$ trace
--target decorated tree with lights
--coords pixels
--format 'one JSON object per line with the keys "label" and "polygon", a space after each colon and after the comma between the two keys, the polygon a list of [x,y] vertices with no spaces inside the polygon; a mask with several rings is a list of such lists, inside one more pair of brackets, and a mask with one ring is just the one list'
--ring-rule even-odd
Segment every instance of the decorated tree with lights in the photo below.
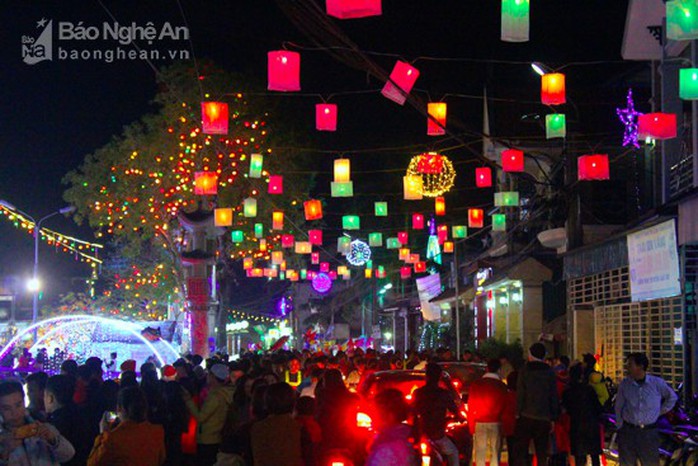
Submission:
{"label": "decorated tree with lights", "polygon": [[[271,231],[272,211],[285,211],[286,228],[291,229],[302,217],[302,201],[306,196],[302,189],[308,189],[309,182],[301,183],[291,175],[284,174],[294,170],[299,154],[277,153],[274,147],[291,145],[288,131],[272,131],[270,104],[263,98],[246,98],[249,87],[241,77],[224,72],[209,64],[203,64],[198,75],[190,66],[176,65],[158,75],[159,91],[154,100],[159,110],[124,128],[123,133],[87,157],[80,168],[69,173],[64,180],[69,186],[63,197],[77,207],[76,220],[85,221],[96,230],[98,237],[108,239],[116,257],[126,263],[119,273],[106,273],[109,285],[105,292],[108,312],[126,312],[138,317],[157,317],[163,315],[168,302],[183,302],[183,271],[180,253],[187,246],[177,218],[180,213],[224,207],[233,209],[231,230],[243,231],[242,240],[224,234],[217,243],[217,260],[225,262],[250,257],[263,261],[275,247],[283,231]],[[201,102],[215,100],[229,105],[229,129],[227,134],[203,134]],[[211,172],[217,175],[217,194],[204,196],[194,193],[196,172]],[[284,175],[284,194],[268,194],[269,175]],[[263,166],[260,178],[251,178],[249,174],[251,154],[261,154]],[[245,198],[255,198],[257,202],[256,217],[245,216],[243,206]],[[263,223],[265,235],[255,237],[254,224]],[[260,250],[261,239],[267,240],[267,251]]]}

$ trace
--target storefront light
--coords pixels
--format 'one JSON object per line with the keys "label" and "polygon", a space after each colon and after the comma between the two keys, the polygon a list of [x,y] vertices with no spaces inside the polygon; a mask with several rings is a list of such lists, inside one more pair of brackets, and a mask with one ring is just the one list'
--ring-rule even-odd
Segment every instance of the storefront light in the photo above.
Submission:
{"label": "storefront light", "polygon": [[519,293],[513,293],[511,297],[512,301],[515,302],[521,302],[521,294]]}
{"label": "storefront light", "polygon": [[500,296],[499,299],[499,304],[503,305],[507,305],[509,304],[509,300],[507,296]]}

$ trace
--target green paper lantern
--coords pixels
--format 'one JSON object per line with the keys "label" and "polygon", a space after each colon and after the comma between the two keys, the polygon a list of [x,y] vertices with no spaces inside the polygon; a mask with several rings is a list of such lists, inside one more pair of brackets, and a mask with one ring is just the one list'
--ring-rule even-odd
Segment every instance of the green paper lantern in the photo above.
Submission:
{"label": "green paper lantern", "polygon": [[401,243],[397,237],[389,237],[391,238],[387,238],[387,240],[386,245],[387,249],[398,249],[402,247]]}
{"label": "green paper lantern", "polygon": [[374,247],[382,247],[383,245],[383,238],[382,233],[376,232],[374,233],[370,233],[369,236],[369,246]]}
{"label": "green paper lantern", "polygon": [[546,139],[561,138],[566,138],[566,118],[565,114],[555,113],[557,114],[552,114],[546,115],[545,121],[546,123]]}
{"label": "green paper lantern", "polygon": [[245,198],[243,208],[244,217],[248,218],[257,217],[257,200],[254,198]]}
{"label": "green paper lantern", "polygon": [[331,182],[331,197],[353,197],[353,181],[348,182]]}
{"label": "green paper lantern", "polygon": [[456,239],[466,238],[468,234],[467,231],[467,227],[463,225],[456,225],[452,227],[452,236],[455,240]]}
{"label": "green paper lantern", "polygon": [[501,40],[507,42],[527,42],[529,39],[530,15],[530,0],[502,0],[501,7]]}
{"label": "green paper lantern", "polygon": [[263,156],[260,154],[252,154],[251,157],[250,163],[249,178],[261,178],[263,166]]}
{"label": "green paper lantern", "polygon": [[495,231],[506,231],[506,215],[504,214],[493,214],[492,217],[492,230]]}
{"label": "green paper lantern", "polygon": [[387,202],[375,202],[374,204],[375,212],[375,216],[380,217],[386,217],[388,214],[388,206]]}
{"label": "green paper lantern", "polygon": [[351,249],[351,238],[344,236],[342,236],[338,238],[337,243],[338,244],[337,248],[339,253],[345,255],[349,253]]}
{"label": "green paper lantern", "polygon": [[519,206],[519,193],[516,191],[512,191],[510,192],[499,192],[494,194],[494,205],[497,207],[514,207]]}
{"label": "green paper lantern", "polygon": [[342,223],[343,229],[348,230],[356,230],[360,229],[360,217],[355,215],[346,215],[342,217]]}
{"label": "green paper lantern", "polygon": [[680,70],[679,81],[679,94],[682,100],[698,100],[698,68],[687,68]]}
{"label": "green paper lantern", "polygon": [[365,265],[366,269],[373,269],[373,262],[372,260],[368,260]]}
{"label": "green paper lantern", "polygon": [[233,242],[236,243],[242,243],[244,240],[244,235],[243,231],[239,230],[233,230],[231,233],[231,237]]}
{"label": "green paper lantern", "polygon": [[698,39],[698,3],[694,0],[671,0],[666,3],[666,16],[667,38],[674,40],[693,40]]}
{"label": "green paper lantern", "polygon": [[264,237],[264,228],[262,223],[255,223],[254,228],[254,232],[255,238],[259,239]]}
{"label": "green paper lantern", "polygon": [[285,271],[280,271],[278,277],[279,275],[279,280],[285,280],[286,276],[286,275]]}
{"label": "green paper lantern", "polygon": [[300,279],[302,280],[306,280],[307,278],[307,269],[301,269],[300,272]]}

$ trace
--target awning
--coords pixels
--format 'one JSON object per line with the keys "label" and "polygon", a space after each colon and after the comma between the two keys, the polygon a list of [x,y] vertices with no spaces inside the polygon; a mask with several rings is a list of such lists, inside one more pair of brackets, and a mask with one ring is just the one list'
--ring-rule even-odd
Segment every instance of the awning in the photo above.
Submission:
{"label": "awning", "polygon": [[[449,288],[444,291],[439,295],[429,301],[430,303],[439,305],[444,304],[454,304],[456,297],[455,289]],[[475,296],[475,289],[471,286],[467,286],[463,290],[459,290],[459,297],[462,302],[467,302],[472,300]]]}

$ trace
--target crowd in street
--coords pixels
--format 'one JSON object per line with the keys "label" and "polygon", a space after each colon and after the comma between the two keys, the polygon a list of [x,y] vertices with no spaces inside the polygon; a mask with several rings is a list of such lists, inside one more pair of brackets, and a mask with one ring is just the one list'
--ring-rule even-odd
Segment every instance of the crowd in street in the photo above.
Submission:
{"label": "crowd in street", "polygon": [[[571,364],[568,358],[546,359],[546,347],[538,342],[530,347],[527,362],[516,369],[505,359],[488,359],[485,375],[470,384],[466,420],[458,409],[451,393],[442,387],[442,367],[437,362],[453,359],[447,349],[432,353],[379,353],[369,349],[331,355],[307,352],[248,353],[233,362],[219,354],[207,360],[193,354],[161,368],[148,361],[137,368],[134,360],[123,361],[118,379],[105,378],[105,368],[116,363],[91,357],[81,365],[69,358],[62,362],[57,376],[36,370],[21,380],[8,378],[0,382],[0,412],[3,422],[0,434],[0,465],[103,465],[290,466],[335,464],[381,466],[419,464],[419,439],[427,439],[450,466],[471,460],[446,434],[447,415],[467,424],[472,436],[472,460],[478,466],[498,466],[504,442],[512,466],[530,465],[533,450],[538,465],[565,466],[571,456],[577,466],[585,464],[589,456],[593,466],[598,466],[602,440],[600,413],[613,409],[609,393],[592,355]],[[662,379],[649,374],[647,356],[637,353],[628,357],[628,377],[619,386],[614,408],[618,421],[621,466],[659,465],[656,419],[673,407],[677,397]],[[425,369],[426,384],[407,397],[393,387],[376,394],[372,439],[368,442],[356,433],[361,385],[372,372],[405,369]],[[478,356],[466,351],[461,360],[478,361]]]}

